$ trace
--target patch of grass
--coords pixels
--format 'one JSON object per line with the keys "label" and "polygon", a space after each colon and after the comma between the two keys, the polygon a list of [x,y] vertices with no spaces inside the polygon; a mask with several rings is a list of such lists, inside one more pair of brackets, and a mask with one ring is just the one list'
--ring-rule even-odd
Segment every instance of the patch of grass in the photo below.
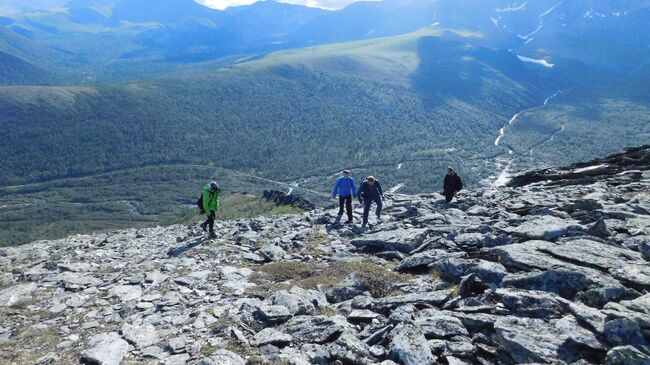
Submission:
{"label": "patch of grass", "polygon": [[385,266],[368,261],[334,263],[329,265],[298,262],[281,261],[264,265],[259,268],[257,273],[253,278],[260,287],[256,290],[271,289],[272,285],[282,281],[281,286],[288,288],[295,285],[306,289],[319,289],[324,290],[333,286],[353,272],[374,297],[383,297],[395,292],[396,285],[410,280],[412,276],[408,274],[397,273]]}
{"label": "patch of grass", "polygon": [[319,264],[290,261],[280,261],[261,266],[258,271],[268,276],[274,282],[290,280],[295,280],[312,276],[316,274],[318,270],[323,268],[323,264]]}
{"label": "patch of grass", "polygon": [[201,349],[201,352],[203,356],[209,357],[213,355],[217,349],[217,348],[209,344],[205,344]]}
{"label": "patch of grass", "polygon": [[338,313],[336,309],[330,306],[326,307],[321,307],[317,308],[316,313],[316,314],[325,316],[330,317],[337,315]]}

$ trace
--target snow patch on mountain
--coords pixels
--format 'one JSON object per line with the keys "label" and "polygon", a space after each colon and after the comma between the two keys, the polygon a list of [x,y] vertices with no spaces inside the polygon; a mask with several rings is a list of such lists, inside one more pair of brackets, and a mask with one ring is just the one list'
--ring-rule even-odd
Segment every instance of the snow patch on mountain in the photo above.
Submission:
{"label": "snow patch on mountain", "polygon": [[512,5],[505,8],[498,8],[494,10],[497,12],[501,12],[499,13],[508,12],[513,12],[525,10],[525,8],[527,4],[527,2],[526,1],[521,4],[522,5],[517,5],[517,3],[515,3]]}
{"label": "snow patch on mountain", "polygon": [[545,67],[550,68],[554,67],[554,64],[550,63],[547,61],[543,59],[534,59],[527,57],[519,55],[517,55],[517,58],[523,62],[538,64]]}

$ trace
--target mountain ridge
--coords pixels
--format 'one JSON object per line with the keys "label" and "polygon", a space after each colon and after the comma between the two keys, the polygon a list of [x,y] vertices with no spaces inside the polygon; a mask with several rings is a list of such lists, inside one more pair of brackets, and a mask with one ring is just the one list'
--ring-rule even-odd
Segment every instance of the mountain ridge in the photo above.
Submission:
{"label": "mountain ridge", "polygon": [[389,194],[382,222],[369,229],[340,223],[332,212],[320,209],[299,215],[217,222],[218,239],[208,240],[199,228],[179,225],[73,236],[57,241],[42,240],[20,247],[0,248],[0,312],[6,320],[0,328],[0,359],[19,364],[37,362],[129,362],[238,365],[249,363],[332,363],[432,364],[460,362],[480,364],[539,362],[602,364],[641,364],[650,360],[648,325],[650,277],[650,146],[641,146],[599,160],[525,174],[512,180],[518,187],[461,191],[450,206],[437,194],[413,195]]}

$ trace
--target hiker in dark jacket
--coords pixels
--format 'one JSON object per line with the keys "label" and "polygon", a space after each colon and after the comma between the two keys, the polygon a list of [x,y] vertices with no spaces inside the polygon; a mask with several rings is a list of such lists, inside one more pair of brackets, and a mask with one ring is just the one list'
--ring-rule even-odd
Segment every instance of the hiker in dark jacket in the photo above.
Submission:
{"label": "hiker in dark jacket", "polygon": [[376,214],[379,223],[381,220],[381,216],[383,193],[380,183],[372,176],[368,176],[366,180],[362,183],[357,192],[357,196],[360,203],[364,204],[363,218],[363,222],[362,226],[364,227],[368,225],[368,218],[371,205],[373,201],[377,204]]}
{"label": "hiker in dark jacket", "polygon": [[443,194],[446,199],[446,203],[450,203],[457,192],[461,190],[463,186],[461,178],[458,176],[452,167],[448,167],[447,172],[444,179],[443,190]]}
{"label": "hiker in dark jacket", "polygon": [[201,223],[201,227],[205,232],[207,227],[209,226],[209,238],[216,238],[216,235],[214,231],[214,226],[216,211],[220,206],[220,195],[221,189],[216,181],[212,181],[211,183],[205,186],[203,190],[202,201],[202,213],[207,215],[207,219],[202,225]]}
{"label": "hiker in dark jacket", "polygon": [[352,197],[356,198],[356,191],[354,178],[350,176],[350,172],[348,170],[344,170],[341,177],[338,178],[332,190],[331,196],[334,198],[338,195],[339,197],[339,205],[338,220],[343,214],[344,204],[345,206],[348,219],[345,223],[353,223],[352,206]]}

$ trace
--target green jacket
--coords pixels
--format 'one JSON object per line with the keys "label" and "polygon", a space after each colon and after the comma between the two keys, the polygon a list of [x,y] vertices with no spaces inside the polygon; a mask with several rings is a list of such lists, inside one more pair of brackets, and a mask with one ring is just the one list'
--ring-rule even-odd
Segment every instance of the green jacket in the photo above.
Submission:
{"label": "green jacket", "polygon": [[209,184],[204,187],[203,192],[203,208],[208,216],[212,211],[216,211],[220,205],[220,189],[215,192],[211,192],[210,186]]}

